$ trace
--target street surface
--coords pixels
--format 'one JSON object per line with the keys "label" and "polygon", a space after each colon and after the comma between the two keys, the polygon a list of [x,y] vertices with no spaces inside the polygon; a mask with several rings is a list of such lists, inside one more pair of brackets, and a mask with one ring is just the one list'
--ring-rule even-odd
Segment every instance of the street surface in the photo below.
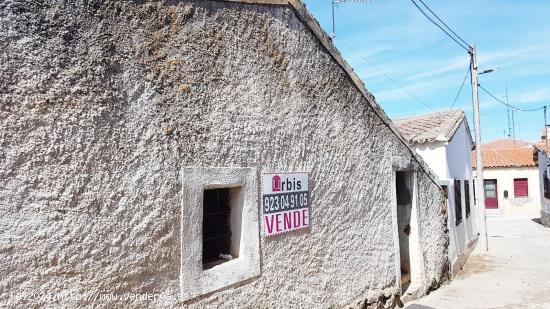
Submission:
{"label": "street surface", "polygon": [[550,308],[550,229],[540,224],[537,214],[514,217],[488,217],[488,227],[489,253],[483,256],[478,255],[474,252],[465,267],[451,283],[418,300],[406,305],[406,309],[421,309],[434,308],[438,309],[467,308],[501,308],[505,309],[520,308],[536,308],[546,309]]}

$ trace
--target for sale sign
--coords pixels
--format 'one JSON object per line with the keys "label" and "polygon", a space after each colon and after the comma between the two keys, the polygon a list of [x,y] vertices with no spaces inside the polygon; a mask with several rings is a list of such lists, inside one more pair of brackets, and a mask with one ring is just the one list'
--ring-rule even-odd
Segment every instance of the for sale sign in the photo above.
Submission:
{"label": "for sale sign", "polygon": [[263,222],[265,235],[270,236],[308,227],[310,223],[309,212],[310,207],[308,175],[307,173],[264,173],[262,176],[262,190]]}

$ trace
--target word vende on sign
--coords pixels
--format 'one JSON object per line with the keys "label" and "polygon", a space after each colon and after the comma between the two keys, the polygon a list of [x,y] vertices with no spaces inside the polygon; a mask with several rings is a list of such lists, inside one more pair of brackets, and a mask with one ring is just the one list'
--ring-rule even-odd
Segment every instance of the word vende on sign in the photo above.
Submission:
{"label": "word vende on sign", "polygon": [[308,173],[266,173],[262,175],[262,196],[263,222],[265,234],[268,236],[279,234],[303,228],[309,227],[309,198]]}

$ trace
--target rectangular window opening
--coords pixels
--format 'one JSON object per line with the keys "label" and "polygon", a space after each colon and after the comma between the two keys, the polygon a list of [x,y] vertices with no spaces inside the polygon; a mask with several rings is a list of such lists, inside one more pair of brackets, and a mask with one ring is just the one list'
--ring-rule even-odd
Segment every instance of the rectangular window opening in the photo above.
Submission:
{"label": "rectangular window opening", "polygon": [[544,173],[543,174],[544,195],[544,196],[546,199],[550,199],[550,181],[548,173],[548,169],[545,169]]}
{"label": "rectangular window opening", "polygon": [[441,185],[441,187],[443,191],[445,198],[448,199],[448,186],[446,185]]}
{"label": "rectangular window opening", "polygon": [[514,196],[517,198],[528,197],[528,179],[526,178],[515,178],[514,181]]}
{"label": "rectangular window opening", "polygon": [[465,198],[465,202],[466,218],[468,218],[469,217],[471,213],[470,198],[470,191],[469,182],[468,180],[464,180],[464,188],[465,194],[464,192]]}
{"label": "rectangular window opening", "polygon": [[204,189],[203,198],[203,221],[202,244],[202,258],[203,270],[209,269],[213,267],[239,257],[241,219],[243,200],[241,187],[228,187],[220,188]]}
{"label": "rectangular window opening", "polygon": [[455,200],[454,198],[455,214],[455,225],[457,226],[461,223],[462,219],[461,191],[461,181],[459,180],[454,180],[454,194]]}
{"label": "rectangular window opening", "polygon": [[474,180],[472,180],[473,194],[474,201],[474,205],[477,205],[476,202],[477,201],[476,196],[476,181]]}

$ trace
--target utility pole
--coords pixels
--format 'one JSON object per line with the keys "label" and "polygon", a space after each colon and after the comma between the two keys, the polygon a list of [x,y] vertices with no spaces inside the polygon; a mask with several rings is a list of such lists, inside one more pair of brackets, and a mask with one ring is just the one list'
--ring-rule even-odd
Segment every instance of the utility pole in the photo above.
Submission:
{"label": "utility pole", "polygon": [[549,152],[548,151],[548,138],[547,121],[547,106],[544,106],[544,135],[546,136],[545,139],[545,153]]}
{"label": "utility pole", "polygon": [[370,0],[331,0],[332,10],[332,39],[334,40],[336,36],[335,29],[335,6],[340,3],[369,3],[372,1]]}
{"label": "utility pole", "polygon": [[512,116],[512,132],[513,144],[514,149],[515,147],[515,122],[514,115],[515,111],[513,108],[511,112]]}
{"label": "utility pole", "polygon": [[330,1],[332,2],[332,39],[334,40],[336,35],[335,30],[335,4],[338,2],[335,2],[335,0]]}
{"label": "utility pole", "polygon": [[[508,138],[511,138],[511,132],[510,115],[510,108],[511,107],[507,106],[507,110],[508,124]],[[508,99],[508,87],[506,84],[506,103],[509,104]]]}
{"label": "utility pole", "polygon": [[480,129],[480,119],[478,95],[478,72],[476,52],[476,47],[472,44],[470,48],[471,64],[472,87],[473,95],[473,105],[475,134],[476,148],[476,185],[477,189],[476,192],[478,211],[479,239],[479,247],[482,253],[488,251],[488,245],[487,232],[486,219],[485,196],[484,187],[483,166],[482,149]]}

